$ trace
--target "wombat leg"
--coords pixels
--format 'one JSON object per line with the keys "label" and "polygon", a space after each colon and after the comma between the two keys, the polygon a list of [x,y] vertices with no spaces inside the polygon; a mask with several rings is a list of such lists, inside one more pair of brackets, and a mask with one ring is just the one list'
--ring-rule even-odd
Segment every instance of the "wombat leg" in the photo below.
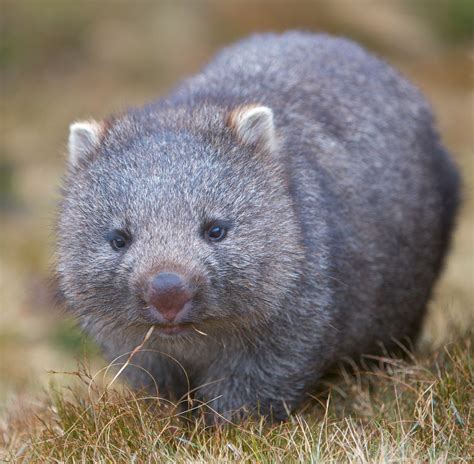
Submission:
{"label": "wombat leg", "polygon": [[280,422],[286,420],[288,416],[298,405],[307,386],[305,382],[287,378],[283,380],[276,381],[272,374],[264,377],[260,373],[256,376],[257,368],[250,370],[238,369],[226,377],[209,382],[196,390],[194,400],[197,404],[201,403],[202,407],[197,409],[197,414],[204,413],[206,423],[215,424],[229,422],[239,422],[246,418],[263,416],[270,422]]}
{"label": "wombat leg", "polygon": [[158,400],[162,400],[166,404],[177,404],[185,398],[187,392],[190,388],[189,379],[187,374],[182,366],[165,354],[152,350],[141,352],[136,354],[129,366],[125,369],[123,373],[129,383],[134,389],[146,391],[152,397]]}

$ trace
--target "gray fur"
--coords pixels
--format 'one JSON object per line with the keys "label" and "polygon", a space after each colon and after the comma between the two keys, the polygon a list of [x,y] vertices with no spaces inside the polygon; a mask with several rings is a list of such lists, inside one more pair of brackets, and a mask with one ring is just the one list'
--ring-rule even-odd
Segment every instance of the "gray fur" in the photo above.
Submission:
{"label": "gray fur", "polygon": [[[142,368],[127,369],[133,385],[157,385],[160,394],[178,398],[192,388],[195,397],[226,417],[256,410],[282,419],[299,404],[329,366],[347,356],[376,351],[380,343],[390,348],[396,340],[415,339],[447,248],[458,201],[458,174],[434,130],[430,107],[416,89],[389,66],[349,40],[290,31],[282,35],[267,34],[254,36],[222,50],[199,74],[183,82],[169,96],[139,109],[133,109],[106,122],[100,146],[68,168],[58,230],[58,271],[62,294],[87,331],[100,342],[110,360],[138,346],[148,329],[139,288],[142,277],[163,266],[176,267],[199,277],[199,293],[188,319],[197,330],[183,336],[168,336],[155,329],[145,351],[133,361]],[[261,105],[272,109],[277,143],[271,147],[242,143],[227,123],[230,112],[244,105]],[[204,221],[217,218],[227,219],[233,224],[227,238],[219,243],[205,243],[200,231]],[[134,240],[125,253],[113,251],[104,237],[113,228],[128,228]]]}

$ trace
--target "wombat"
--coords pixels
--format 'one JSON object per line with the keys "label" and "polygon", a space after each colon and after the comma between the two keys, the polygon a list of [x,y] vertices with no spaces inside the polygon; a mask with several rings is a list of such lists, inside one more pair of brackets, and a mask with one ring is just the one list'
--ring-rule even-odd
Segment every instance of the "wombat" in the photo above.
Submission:
{"label": "wombat", "polygon": [[99,342],[110,360],[136,348],[154,325],[150,338],[125,371],[133,386],[158,389],[160,396],[176,399],[187,396],[206,404],[216,417],[235,419],[260,414],[281,421],[302,402],[328,368],[341,360],[415,340],[434,284],[446,255],[458,202],[458,172],[435,132],[431,109],[418,90],[392,68],[350,40],[301,32],[256,35],[223,49],[200,73],[184,81],[166,97],[103,121],[76,122],[70,126],[68,172],[64,183],[58,230],[58,271],[61,293],[86,330]]}

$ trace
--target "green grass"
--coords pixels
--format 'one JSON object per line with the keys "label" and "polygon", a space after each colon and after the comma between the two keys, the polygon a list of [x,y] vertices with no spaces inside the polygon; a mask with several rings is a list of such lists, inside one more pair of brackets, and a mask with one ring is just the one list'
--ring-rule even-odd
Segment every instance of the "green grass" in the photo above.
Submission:
{"label": "green grass", "polygon": [[103,370],[93,378],[88,367],[81,365],[78,371],[70,374],[77,377],[77,385],[67,388],[52,388],[40,404],[23,410],[16,406],[2,427],[0,443],[4,446],[4,459],[24,462],[311,462],[472,462],[474,386],[472,334],[468,334],[457,342],[446,345],[436,352],[405,361],[389,357],[379,360],[386,365],[383,369],[370,364],[351,373],[343,368],[338,377],[323,384],[324,388],[287,422],[279,425],[270,425],[254,420],[239,425],[229,424],[212,428],[206,427],[199,413],[197,419],[190,419],[189,415],[179,415],[170,405],[148,395],[98,382]]}

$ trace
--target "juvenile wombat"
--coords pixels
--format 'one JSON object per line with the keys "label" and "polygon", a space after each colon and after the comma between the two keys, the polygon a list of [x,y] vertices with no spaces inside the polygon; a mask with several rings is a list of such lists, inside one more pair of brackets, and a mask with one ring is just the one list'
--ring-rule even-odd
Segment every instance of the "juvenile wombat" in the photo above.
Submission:
{"label": "juvenile wombat", "polygon": [[413,339],[418,332],[430,294],[447,249],[458,200],[458,174],[433,127],[431,109],[419,92],[393,69],[349,40],[293,31],[282,35],[257,35],[224,49],[197,75],[183,82],[168,97],[101,122],[79,122],[71,125],[69,144],[70,157],[59,222],[58,269],[61,291],[86,330],[100,342],[110,360],[138,346],[152,324],[156,327],[143,352],[132,361],[139,366],[126,372],[136,386],[158,386],[159,394],[178,398],[192,390],[194,397],[225,417],[239,417],[256,411],[280,420],[296,407],[329,366],[342,358],[375,351],[380,344],[390,347],[397,340]]}

